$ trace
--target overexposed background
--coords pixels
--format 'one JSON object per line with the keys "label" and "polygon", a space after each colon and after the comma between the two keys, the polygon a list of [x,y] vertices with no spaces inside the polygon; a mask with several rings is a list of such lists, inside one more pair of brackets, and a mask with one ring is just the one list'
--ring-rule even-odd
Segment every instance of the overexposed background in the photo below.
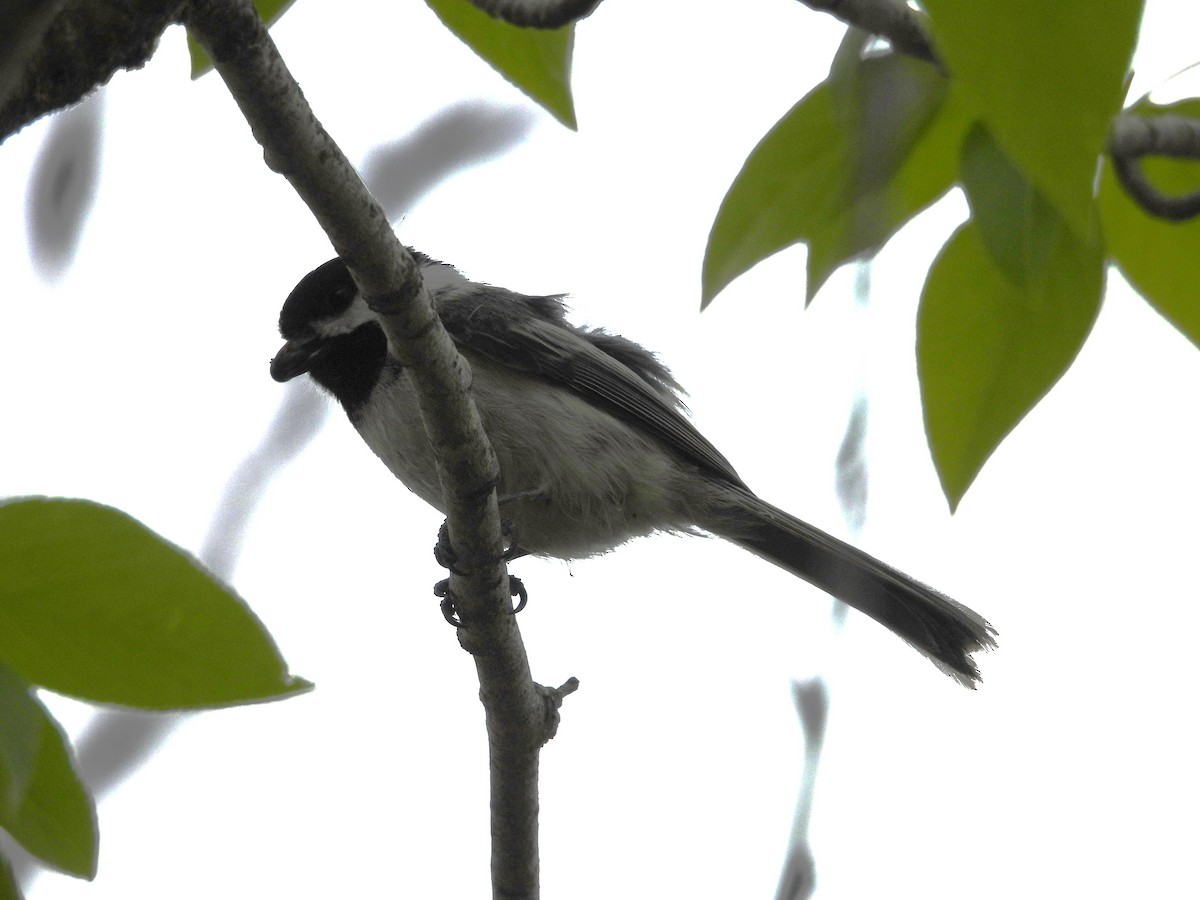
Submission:
{"label": "overexposed background", "polygon": [[[922,432],[912,340],[923,273],[966,207],[955,194],[922,216],[877,257],[869,310],[854,306],[854,270],[844,268],[805,311],[803,247],[785,251],[739,280],[699,316],[699,269],[708,229],[727,186],[760,136],[825,74],[843,28],[831,19],[786,2],[606,4],[577,30],[574,78],[579,134],[558,127],[449,34],[422,3],[305,2],[272,31],[319,117],[355,162],[465,99],[528,115],[529,139],[503,156],[451,176],[397,224],[402,239],[476,278],[530,293],[570,292],[576,320],[610,327],[659,351],[688,389],[695,421],[763,497],[842,535],[833,464],[856,390],[869,393],[870,501],[861,546],[984,613],[1000,630],[1000,650],[984,658],[981,690],[965,692],[877,625],[854,614],[835,636],[827,597],[730,545],[693,539],[651,538],[590,562],[517,562],[532,597],[520,620],[537,680],[582,679],[542,763],[543,884],[545,897],[771,897],[786,847],[804,751],[790,681],[820,671],[831,680],[832,710],[811,828],[820,897],[1176,896],[1193,878],[1200,741],[1191,721],[1200,606],[1194,568],[1200,475],[1200,354],[1112,274],[1101,319],[1074,367],[993,457],[953,518],[946,511]],[[232,582],[273,632],[295,672],[316,682],[317,691],[286,703],[195,715],[172,733],[149,763],[102,800],[100,873],[93,885],[45,874],[31,898],[485,896],[488,892],[486,746],[473,666],[442,619],[429,587],[442,576],[430,552],[440,517],[396,483],[334,407],[313,443],[272,481],[247,528]],[[278,307],[297,279],[331,255],[327,240],[283,179],[271,173],[219,78],[188,82],[183,30],[171,29],[145,71],[118,75],[104,91],[103,167],[95,204],[75,264],[58,279],[40,278],[25,249],[26,186],[49,122],[38,122],[0,147],[0,238],[5,249],[0,346],[0,495],[76,495],[119,506],[198,555],[231,476],[260,442],[288,390],[268,378]],[[1135,95],[1195,61],[1200,9],[1185,0],[1151,0],[1136,64]],[[73,734],[86,730],[89,709],[49,697]]]}

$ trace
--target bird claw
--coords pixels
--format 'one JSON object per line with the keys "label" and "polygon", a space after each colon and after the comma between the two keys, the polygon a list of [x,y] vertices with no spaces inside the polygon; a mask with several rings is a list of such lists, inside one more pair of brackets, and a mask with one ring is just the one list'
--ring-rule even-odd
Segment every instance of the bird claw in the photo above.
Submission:
{"label": "bird claw", "polygon": [[[434,547],[434,556],[438,564],[453,574],[462,575],[466,574],[457,567],[458,556],[450,541],[448,525],[448,521],[444,520],[439,529],[437,541]],[[502,536],[505,542],[505,547],[501,557],[503,561],[508,562],[525,555],[527,551],[520,548],[517,543],[517,529],[512,520],[505,517],[501,517]]]}
{"label": "bird claw", "polygon": [[438,564],[453,574],[462,575],[467,574],[457,568],[458,557],[450,542],[448,524],[445,519],[439,529],[437,542],[434,547],[434,556]]}
{"label": "bird claw", "polygon": [[434,595],[441,598],[440,607],[443,616],[447,623],[457,628],[462,626],[462,622],[457,614],[453,594],[449,586],[449,579],[443,579],[435,584],[433,590]]}
{"label": "bird claw", "polygon": [[527,604],[528,600],[528,594],[520,578],[511,574],[508,576],[510,592],[511,597],[519,597],[519,601],[516,606],[512,609],[511,614],[515,615],[523,610]]}
{"label": "bird claw", "polygon": [[[449,535],[448,522],[443,520],[434,549],[434,556],[439,565],[446,569],[452,574],[462,576],[467,574],[457,567],[458,557],[451,544]],[[434,594],[441,599],[440,607],[444,618],[448,623],[457,628],[462,627],[463,623],[457,611],[454,597],[448,578],[435,583],[433,590]],[[527,552],[518,547],[517,542],[515,525],[509,518],[501,517],[501,527],[506,546],[501,559],[508,562],[523,555]],[[513,575],[509,575],[510,596],[520,598],[510,613],[514,615],[524,609],[528,601],[528,594],[521,579]]]}
{"label": "bird claw", "polygon": [[[440,608],[443,616],[447,623],[457,628],[463,627],[463,623],[457,612],[454,595],[450,588],[449,579],[444,579],[434,584],[433,594],[441,599]],[[522,580],[513,574],[508,576],[510,595],[519,599],[515,607],[511,610],[510,614],[515,615],[523,610],[528,602],[528,594]]]}

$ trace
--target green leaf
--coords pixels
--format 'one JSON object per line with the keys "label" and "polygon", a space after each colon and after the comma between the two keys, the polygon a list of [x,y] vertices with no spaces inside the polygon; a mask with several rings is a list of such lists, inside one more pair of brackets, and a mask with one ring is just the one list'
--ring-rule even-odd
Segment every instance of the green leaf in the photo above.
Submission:
{"label": "green leaf", "polygon": [[856,150],[844,161],[852,167],[842,201],[834,215],[809,233],[807,300],[811,300],[835,269],[852,259],[877,252],[905,223],[952,188],[957,176],[960,143],[970,119],[948,90],[946,81],[933,67],[899,55],[865,59],[859,66],[845,102],[835,98],[835,108],[841,110],[848,145]]}
{"label": "green leaf", "polygon": [[[1113,173],[1110,161],[1106,159],[1101,175],[1099,202],[1108,251],[1123,274],[1146,299],[1193,343],[1200,347],[1200,300],[1197,295],[1197,284],[1200,280],[1200,218],[1176,224],[1148,215],[1130,198]],[[1182,195],[1200,190],[1200,162],[1148,157],[1142,160],[1143,171],[1159,190],[1169,195]],[[1144,101],[1133,107],[1132,112],[1150,115],[1167,113],[1200,118],[1200,100],[1192,99],[1168,106],[1160,106]]]}
{"label": "green leaf", "polygon": [[938,53],[951,73],[951,82],[996,137],[1001,146],[1084,240],[1092,224],[1093,181],[1111,118],[1119,111],[1142,10],[1142,0],[1111,0],[1100,9],[1093,0],[991,0],[965,3],[960,0],[927,0],[926,6]]}
{"label": "green leaf", "polygon": [[[60,728],[26,684],[13,672],[0,665],[0,685],[4,691],[18,690],[24,693],[25,704],[32,713],[35,751],[30,776],[19,802],[10,808],[7,804],[0,804],[0,826],[32,854],[47,863],[71,874],[90,879],[95,875],[98,847],[98,834],[93,802],[74,769],[66,739]],[[4,896],[4,887],[0,884],[0,897]]]}
{"label": "green leaf", "polygon": [[447,28],[511,83],[553,115],[559,122],[574,130],[577,126],[570,82],[574,25],[552,30],[520,28],[492,18],[466,0],[426,0],[427,4]]}
{"label": "green leaf", "polygon": [[286,664],[262,624],[240,598],[214,580],[188,555],[120,511],[87,501],[33,498],[0,504],[0,660],[29,682],[81,699],[153,709],[171,709],[222,706],[282,697],[309,689],[310,684],[287,673]]}
{"label": "green leaf", "polygon": [[1063,220],[1042,193],[1033,186],[1001,148],[984,125],[976,122],[968,132],[962,148],[962,181],[971,209],[972,218],[992,259],[1004,274],[1019,285],[1026,285],[1045,278],[1050,254],[1054,250],[1056,231],[1063,225]]}
{"label": "green leaf", "polygon": [[0,852],[0,900],[24,900],[24,896],[16,880],[9,861]]}
{"label": "green leaf", "polygon": [[808,296],[809,300],[839,264],[879,248],[909,219],[948,189],[957,175],[959,141],[966,123],[958,108],[946,103],[947,85],[933,67],[891,54],[855,62],[842,58],[831,79],[807,95],[778,122],[750,154],[722,202],[710,234],[702,275],[702,305],[706,305],[731,281],[771,254],[801,241],[810,241]]}
{"label": "green leaf", "polygon": [[0,664],[0,811],[12,815],[21,807],[33,777],[41,734],[42,725],[36,703],[30,695],[28,683]]}
{"label": "green leaf", "polygon": [[[191,63],[191,77],[194,81],[213,69],[213,63],[207,52],[192,36],[189,31],[187,39]],[[296,0],[254,0],[254,6],[262,19],[270,28]]]}
{"label": "green leaf", "polygon": [[1060,219],[1057,229],[1042,225],[1028,230],[1043,236],[1049,246],[1035,251],[1044,264],[1035,276],[1020,284],[998,266],[975,222],[960,227],[935,261],[922,295],[917,326],[917,358],[927,436],[944,492],[953,510],[996,447],[1064,373],[1088,335],[1099,309],[1103,282],[1103,256],[1098,236],[1084,242]]}
{"label": "green leaf", "polygon": [[850,151],[843,130],[836,125],[829,86],[822,83],[788,111],[751,152],[725,195],[711,229],[702,268],[702,308],[733,280],[767,257],[800,241],[836,214],[836,199],[844,191],[847,174],[844,160]]}

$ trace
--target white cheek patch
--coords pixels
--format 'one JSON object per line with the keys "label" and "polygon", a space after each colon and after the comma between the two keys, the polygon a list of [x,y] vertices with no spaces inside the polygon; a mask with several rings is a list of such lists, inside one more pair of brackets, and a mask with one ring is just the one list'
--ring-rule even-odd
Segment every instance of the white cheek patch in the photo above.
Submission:
{"label": "white cheek patch", "polygon": [[[321,340],[349,333],[364,324],[378,321],[378,315],[369,308],[362,296],[356,292],[353,301],[345,311],[332,318],[322,320],[314,324],[314,332]],[[421,272],[423,281],[430,295],[471,283],[451,266],[444,263],[435,263],[423,266]]]}
{"label": "white cheek patch", "polygon": [[314,330],[317,336],[322,339],[350,333],[360,326],[369,322],[377,321],[377,316],[368,306],[360,294],[356,293],[354,299],[351,304],[344,312],[333,318],[322,320],[314,324]]}

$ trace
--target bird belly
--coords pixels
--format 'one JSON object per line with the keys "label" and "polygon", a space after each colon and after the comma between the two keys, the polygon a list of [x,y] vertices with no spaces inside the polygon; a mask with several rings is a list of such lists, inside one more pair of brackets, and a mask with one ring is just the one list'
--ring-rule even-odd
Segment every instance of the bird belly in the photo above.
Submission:
{"label": "bird belly", "polygon": [[[472,356],[474,398],[499,462],[501,477],[497,487],[501,514],[512,522],[518,547],[532,554],[574,560],[601,554],[635,537],[658,531],[688,530],[693,511],[679,509],[681,465],[657,440],[643,435],[604,409],[594,406],[570,391],[535,376],[502,367],[484,357]],[[445,509],[432,452],[408,378],[401,370],[393,375],[402,383],[380,384],[355,424],[365,442],[409,489],[443,513]]]}

